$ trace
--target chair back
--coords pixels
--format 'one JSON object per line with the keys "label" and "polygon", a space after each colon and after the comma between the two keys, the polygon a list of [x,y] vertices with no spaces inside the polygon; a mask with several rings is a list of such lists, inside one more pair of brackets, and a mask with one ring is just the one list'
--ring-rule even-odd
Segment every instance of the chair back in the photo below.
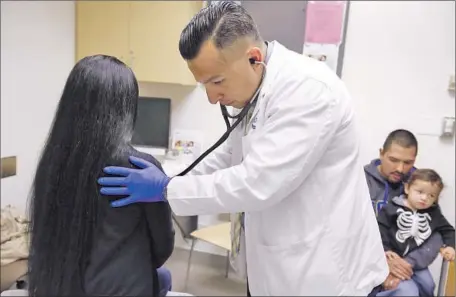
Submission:
{"label": "chair back", "polygon": [[191,239],[191,233],[196,230],[198,229],[198,216],[178,216],[173,213],[173,219],[182,235],[184,239]]}
{"label": "chair back", "polygon": [[455,288],[456,286],[455,271],[455,264],[453,260],[453,262],[449,262],[442,259],[442,263],[440,277],[438,287],[437,296],[456,296],[456,292]]}

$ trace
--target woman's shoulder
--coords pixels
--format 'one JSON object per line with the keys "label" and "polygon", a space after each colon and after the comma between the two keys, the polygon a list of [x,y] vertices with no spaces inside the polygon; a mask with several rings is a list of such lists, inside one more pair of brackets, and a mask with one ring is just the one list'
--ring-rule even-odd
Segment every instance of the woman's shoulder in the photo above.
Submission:
{"label": "woman's shoulder", "polygon": [[132,168],[137,168],[129,161],[129,157],[133,156],[139,158],[144,159],[144,160],[153,164],[161,169],[162,168],[161,164],[156,158],[151,155],[150,154],[139,151],[133,147],[132,146],[128,146],[115,156],[111,161],[112,164],[108,164],[108,166],[120,166]]}
{"label": "woman's shoulder", "polygon": [[132,149],[130,157],[131,156],[141,158],[157,166],[161,167],[161,164],[156,158],[151,155],[150,154],[139,151],[133,148]]}

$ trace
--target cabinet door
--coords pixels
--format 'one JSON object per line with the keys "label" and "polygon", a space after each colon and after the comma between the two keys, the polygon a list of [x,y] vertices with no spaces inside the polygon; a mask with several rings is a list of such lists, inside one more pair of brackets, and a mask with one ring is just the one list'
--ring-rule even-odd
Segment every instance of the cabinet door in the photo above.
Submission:
{"label": "cabinet door", "polygon": [[131,2],[130,27],[130,46],[133,58],[133,69],[139,81],[167,83],[175,83],[185,85],[196,85],[194,78],[188,68],[186,63],[180,55],[178,47],[179,39],[181,32],[190,20],[202,7],[202,1],[136,1]]}
{"label": "cabinet door", "polygon": [[130,63],[129,48],[129,13],[130,3],[127,1],[76,1],[76,61],[88,55],[103,54],[114,56],[128,64]]}

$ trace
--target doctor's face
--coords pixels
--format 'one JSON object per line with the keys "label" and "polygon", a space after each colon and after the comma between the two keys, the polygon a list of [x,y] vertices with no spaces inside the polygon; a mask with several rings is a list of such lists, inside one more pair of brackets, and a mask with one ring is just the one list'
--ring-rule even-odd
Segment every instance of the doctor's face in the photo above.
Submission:
{"label": "doctor's face", "polygon": [[379,169],[380,173],[392,183],[396,183],[401,182],[406,174],[408,174],[413,167],[415,162],[416,156],[416,147],[411,147],[407,148],[393,142],[388,150],[380,150],[380,156],[381,164],[379,165]]}
{"label": "doctor's face", "polygon": [[248,103],[255,92],[260,80],[262,65],[257,63],[253,65],[249,63],[249,57],[262,62],[263,58],[260,49],[256,48],[249,48],[242,44],[236,44],[227,49],[221,50],[217,49],[213,43],[209,40],[203,44],[197,56],[193,59],[187,62],[189,68],[196,80],[204,86],[210,103],[215,104],[220,103],[227,106],[232,106],[236,108],[242,108]]}

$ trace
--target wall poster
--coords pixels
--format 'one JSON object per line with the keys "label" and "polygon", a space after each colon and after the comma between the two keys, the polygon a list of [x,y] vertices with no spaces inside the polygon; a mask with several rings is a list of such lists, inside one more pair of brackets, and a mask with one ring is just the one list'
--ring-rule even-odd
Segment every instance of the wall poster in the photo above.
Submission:
{"label": "wall poster", "polygon": [[341,77],[343,55],[345,42],[346,25],[348,21],[348,11],[349,1],[308,1],[306,7],[306,13],[305,32],[303,50],[303,54],[325,63]]}

